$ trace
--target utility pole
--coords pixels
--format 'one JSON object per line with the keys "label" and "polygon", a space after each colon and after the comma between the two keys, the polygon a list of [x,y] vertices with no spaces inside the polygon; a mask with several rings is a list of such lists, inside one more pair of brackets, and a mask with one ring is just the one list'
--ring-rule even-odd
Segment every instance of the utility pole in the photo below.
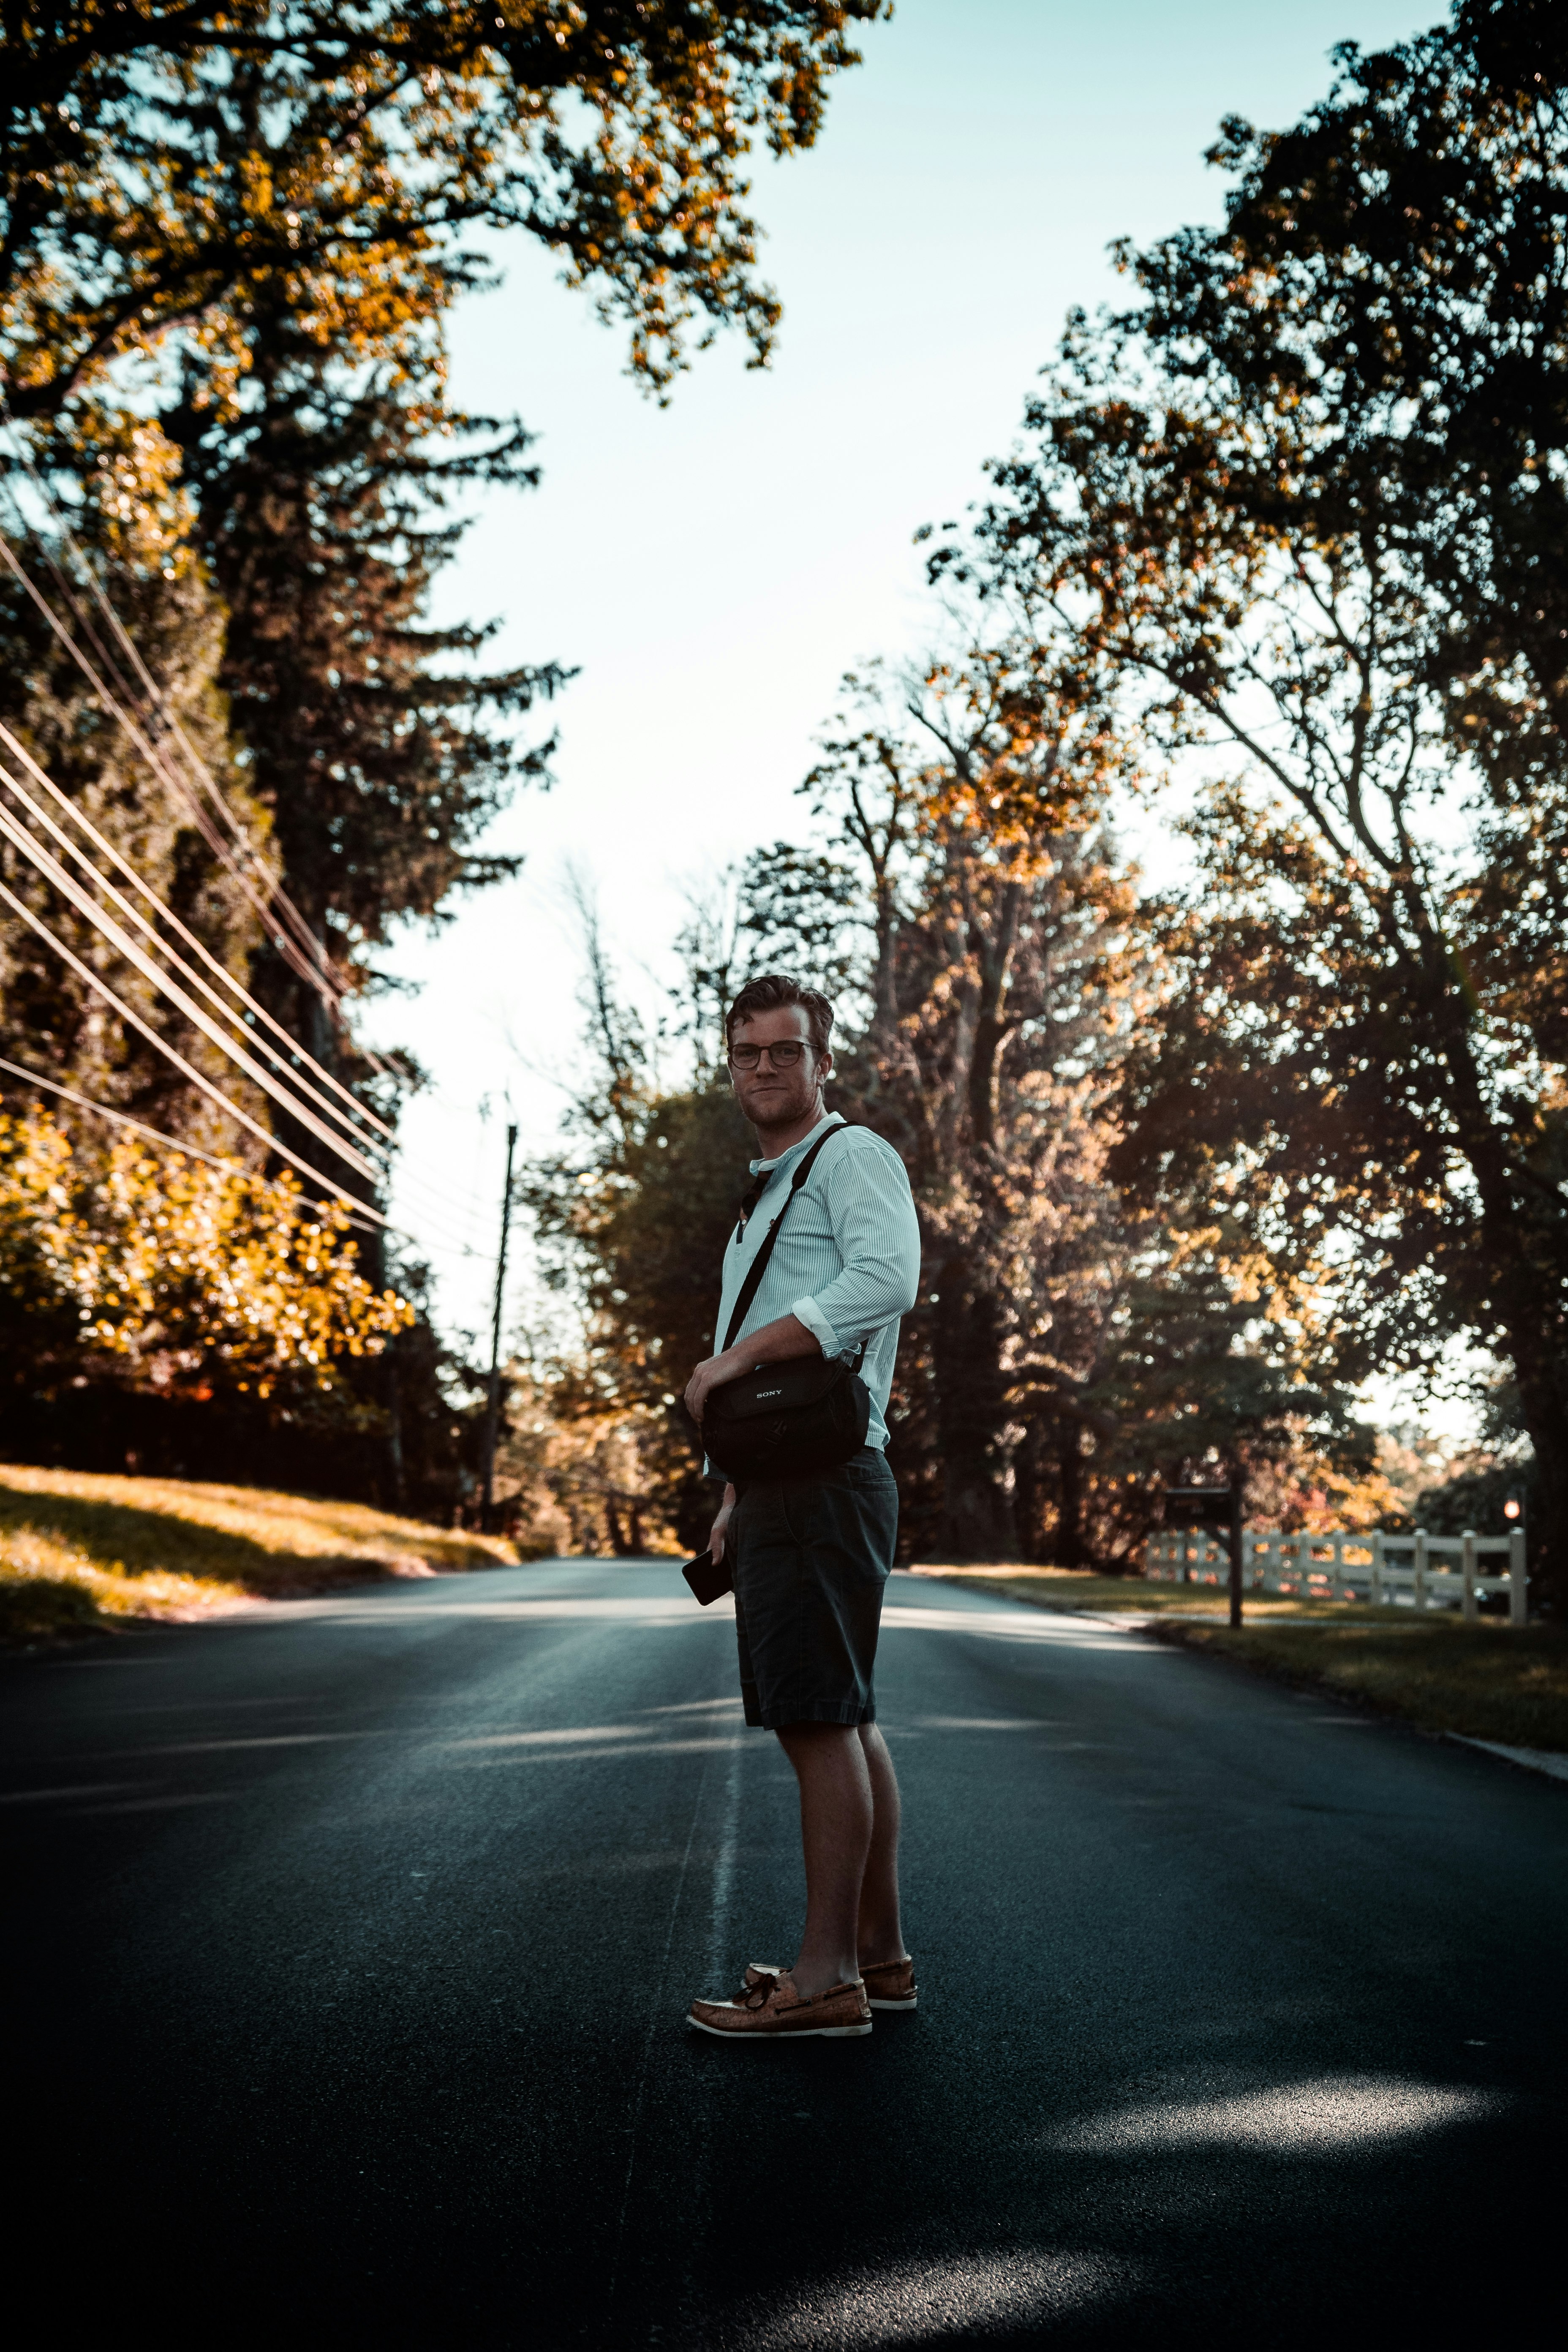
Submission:
{"label": "utility pole", "polygon": [[507,1130],[506,1174],[503,1193],[492,1318],[492,1341],[483,1456],[481,1510],[481,1532],[491,1532],[494,1464],[499,1425],[500,1394],[500,1351],[511,1202],[514,1150],[518,1129],[510,1124]]}

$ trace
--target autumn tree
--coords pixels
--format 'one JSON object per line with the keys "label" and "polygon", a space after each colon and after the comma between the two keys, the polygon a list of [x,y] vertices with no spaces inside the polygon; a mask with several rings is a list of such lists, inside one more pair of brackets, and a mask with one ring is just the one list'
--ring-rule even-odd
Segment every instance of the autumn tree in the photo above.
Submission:
{"label": "autumn tree", "polygon": [[[1199,887],[1166,942],[1180,972],[1160,1037],[1145,1050],[1119,1172],[1150,1199],[1219,1193],[1296,1294],[1313,1296],[1345,1370],[1429,1368],[1456,1338],[1493,1348],[1509,1367],[1540,1465],[1547,1549],[1561,1557],[1568,1507],[1568,1107],[1561,935],[1552,933],[1567,777],[1550,702],[1551,646],[1508,637],[1468,566],[1536,564],[1545,598],[1552,565],[1528,555],[1536,475],[1549,507],[1560,462],[1561,341],[1531,346],[1531,401],[1502,482],[1505,427],[1469,412],[1447,468],[1448,409],[1490,370],[1496,413],[1521,339],[1489,313],[1488,288],[1517,316],[1524,283],[1494,279],[1501,256],[1548,297],[1560,268],[1560,87],[1489,85],[1458,37],[1437,35],[1383,60],[1344,59],[1343,117],[1324,108],[1290,143],[1228,132],[1223,157],[1244,171],[1231,220],[1126,257],[1146,299],[1098,327],[1075,320],[1049,387],[1027,405],[1027,444],[997,467],[977,559],[954,541],[936,561],[952,576],[971,562],[1036,616],[1045,654],[1067,626],[1154,757],[1220,771],[1193,824]],[[1350,203],[1358,187],[1381,190],[1412,121],[1406,180],[1427,172],[1421,237]],[[1461,364],[1463,320],[1476,331],[1468,374]],[[1488,173],[1500,209],[1471,202]]]}
{"label": "autumn tree", "polygon": [[[942,1466],[937,1544],[955,1558],[1017,1556],[1012,1486],[1012,1360],[1045,1318],[1067,1355],[1074,1351],[1047,1304],[1047,1262],[1098,1191],[1098,1156],[1089,1141],[1124,986],[1112,940],[1121,905],[1100,833],[1109,749],[1094,718],[1015,669],[1005,648],[940,664],[904,684],[870,678],[860,689],[807,785],[828,837],[813,859],[776,852],[751,877],[749,911],[757,963],[803,963],[851,988],[836,1100],[887,1135],[908,1166],[921,1222],[924,1283],[915,1319],[931,1364],[925,1426],[893,1431],[892,1455],[911,1475],[917,1452]],[[820,950],[847,922],[860,937],[836,973]]]}
{"label": "autumn tree", "polygon": [[[1300,401],[1321,418],[1334,416],[1381,485],[1390,536],[1441,607],[1445,625],[1430,648],[1433,679],[1447,685],[1447,716],[1458,744],[1484,769],[1500,810],[1556,762],[1568,700],[1568,590],[1562,563],[1568,490],[1557,456],[1568,441],[1568,37],[1560,11],[1533,0],[1459,0],[1452,24],[1380,53],[1342,47],[1334,89],[1295,126],[1278,133],[1227,121],[1212,159],[1234,174],[1223,232],[1186,230],[1135,261],[1162,351],[1200,381],[1215,366],[1257,400]],[[1316,504],[1329,530],[1344,516],[1337,465],[1308,462],[1293,489],[1299,509]]]}
{"label": "autumn tree", "polygon": [[[446,393],[445,320],[456,297],[485,278],[464,231],[525,227],[631,331],[633,372],[662,395],[696,344],[733,321],[765,359],[778,307],[756,275],[743,165],[753,139],[781,154],[814,142],[832,75],[856,61],[845,34],[878,0],[668,5],[326,11],[312,4],[171,10],[83,0],[7,21],[7,80],[0,97],[0,362],[6,407],[127,621],[153,682],[135,712],[149,740],[181,723],[209,771],[281,921],[214,877],[175,796],[89,705],[16,580],[8,650],[15,712],[42,758],[64,758],[66,789],[327,1070],[394,1112],[342,1018],[392,928],[510,869],[479,843],[517,779],[540,772],[543,746],[516,738],[515,720],[562,676],[548,664],[484,673],[486,626],[433,627],[428,592],[461,530],[448,501],[475,483],[531,483],[521,428],[453,415]],[[169,1131],[220,1143],[213,1105],[108,1018],[23,919],[5,924],[8,1001],[53,1069]],[[141,467],[110,468],[118,499],[162,511],[183,465],[188,529],[173,562],[139,574],[95,528],[108,417]],[[447,1412],[431,1379],[438,1350],[422,1326],[370,1369],[387,1419],[395,1493],[402,1417],[427,1433]],[[56,518],[33,509],[18,539],[20,569],[56,601],[84,590]],[[68,944],[90,930],[7,851],[7,869],[34,911],[64,919]],[[269,1117],[279,1150],[320,1163],[323,1146],[276,1107]],[[156,993],[142,975],[120,992],[140,1018]],[[374,1181],[328,1156],[331,1175],[369,1195]],[[298,924],[316,981],[278,938]],[[161,1003],[150,1025],[174,1045],[184,1031]],[[202,1039],[189,1051],[247,1099]]]}
{"label": "autumn tree", "polygon": [[149,1406],[166,1423],[165,1406],[211,1405],[216,1417],[258,1412],[264,1425],[325,1420],[342,1442],[355,1416],[341,1391],[346,1361],[379,1353],[413,1318],[413,1309],[393,1291],[377,1290],[360,1269],[344,1207],[320,1209],[289,1174],[273,1180],[241,1167],[164,1151],[127,1132],[104,1150],[81,1148],[38,1103],[0,1118],[0,1373],[11,1444],[49,1453],[87,1392],[98,1462],[119,1467],[129,1438],[146,1444]]}
{"label": "autumn tree", "polygon": [[1113,1174],[1126,1074],[1164,985],[1144,914],[1108,818],[1112,787],[1131,782],[1131,748],[1095,698],[1069,638],[1048,666],[984,612],[963,655],[898,681],[865,679],[806,787],[826,835],[805,850],[780,846],[749,870],[747,908],[756,962],[793,960],[837,990],[847,1019],[833,1102],[887,1134],[909,1166],[923,1236],[923,1297],[906,1326],[890,1442],[912,1538],[927,1557],[1045,1557],[1064,1565],[1131,1565],[1165,1482],[1219,1459],[1249,1472],[1365,1441],[1350,1435],[1349,1402],[1302,1380],[1302,1351],[1251,1248],[1212,1198],[1152,1210],[1126,1197]]}
{"label": "autumn tree", "polygon": [[[832,75],[856,61],[846,29],[879,14],[878,0],[621,5],[329,12],[313,5],[135,10],[86,0],[27,12],[8,31],[9,79],[0,106],[0,356],[10,415],[44,425],[37,453],[69,502],[84,464],[83,402],[132,399],[149,434],[161,418],[197,492],[195,542],[231,614],[225,671],[255,795],[273,813],[285,887],[335,952],[334,992],[362,983],[355,949],[378,945],[399,916],[433,913],[453,887],[490,877],[476,837],[514,779],[539,765],[495,728],[559,679],[549,667],[464,676],[488,629],[431,630],[424,609],[432,575],[453,552],[458,526],[433,512],[464,483],[531,480],[522,432],[447,414],[444,322],[454,297],[485,274],[459,242],[464,228],[522,226],[563,255],[569,273],[632,325],[634,371],[660,390],[684,362],[691,335],[736,320],[765,358],[777,306],[755,278],[742,172],[753,138],[781,153],[813,143]],[[329,1059],[320,1006],[274,972],[297,1034]]]}
{"label": "autumn tree", "polygon": [[679,942],[685,978],[662,1021],[628,1007],[592,921],[588,932],[588,1082],[571,1109],[564,1146],[534,1166],[526,1189],[549,1278],[582,1309],[581,1336],[559,1349],[549,1391],[555,1413],[590,1436],[618,1412],[640,1422],[643,1496],[697,1544],[712,1505],[672,1410],[692,1364],[711,1350],[720,1262],[753,1146],[722,1070],[722,1012],[749,972],[790,968],[833,993],[838,1013],[829,1105],[888,1136],[909,1168],[922,1233],[922,1294],[905,1324],[889,1424],[907,1544],[919,1558],[1047,1558],[1066,1565],[1133,1566],[1164,1482],[1218,1464],[1247,1474],[1260,1505],[1296,1524],[1297,1487],[1365,1467],[1369,1446],[1343,1384],[1314,1378],[1321,1333],[1310,1299],[1289,1295],[1223,1197],[1148,1206],[1128,1197],[1112,1175],[1127,1074],[1163,985],[1146,920],[1106,822],[1105,797],[1123,751],[1064,665],[1052,690],[1005,640],[905,679],[861,677],[805,787],[816,821],[807,839],[759,850],[696,906]]}
{"label": "autumn tree", "polygon": [[[495,625],[433,626],[426,614],[434,579],[453,556],[465,526],[450,504],[476,483],[524,488],[536,480],[521,427],[451,414],[445,401],[438,316],[413,327],[382,362],[356,371],[283,306],[256,320],[243,398],[233,415],[216,419],[191,376],[181,405],[164,416],[195,507],[196,534],[230,616],[219,676],[252,789],[268,806],[284,883],[345,994],[361,990],[400,921],[447,919],[453,897],[513,873],[517,861],[484,854],[479,840],[519,780],[542,774],[549,746],[515,739],[510,724],[562,682],[558,667],[526,664],[488,672],[480,659]],[[375,1094],[374,1081],[329,999],[274,950],[258,961],[258,986],[318,1061]]]}
{"label": "autumn tree", "polygon": [[426,0],[348,9],[307,0],[242,0],[222,6],[126,5],[124,0],[33,0],[6,19],[7,75],[0,105],[0,306],[5,306],[6,395],[16,415],[56,415],[116,358],[178,333],[205,350],[218,383],[239,368],[252,304],[285,297],[300,311],[339,309],[368,268],[468,271],[455,242],[467,228],[523,228],[561,256],[567,274],[631,327],[633,369],[659,387],[683,364],[689,340],[734,320],[765,358],[778,306],[756,276],[744,162],[754,137],[780,154],[812,145],[833,75],[858,61],[846,32],[880,14],[880,0],[500,0],[452,8]]}

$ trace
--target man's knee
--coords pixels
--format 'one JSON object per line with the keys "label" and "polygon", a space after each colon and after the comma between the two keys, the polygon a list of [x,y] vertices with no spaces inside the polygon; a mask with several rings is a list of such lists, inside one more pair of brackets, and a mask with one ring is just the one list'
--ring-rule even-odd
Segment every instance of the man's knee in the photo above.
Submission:
{"label": "man's knee", "polygon": [[852,1747],[856,1742],[858,1727],[807,1720],[775,1727],[775,1737],[790,1758],[830,1751],[836,1748]]}

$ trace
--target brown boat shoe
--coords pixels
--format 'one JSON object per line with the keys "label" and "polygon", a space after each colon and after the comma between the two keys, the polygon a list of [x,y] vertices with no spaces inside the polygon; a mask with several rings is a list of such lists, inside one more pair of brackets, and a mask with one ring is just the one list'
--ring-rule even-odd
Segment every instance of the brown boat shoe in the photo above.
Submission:
{"label": "brown boat shoe", "polygon": [[[907,1956],[900,1960],[875,1964],[862,1964],[862,1976],[870,2009],[875,2010],[913,2011],[917,2007],[918,1988],[914,1979],[912,1959]],[[776,1978],[785,1972],[774,1964],[752,1963],[746,1970],[746,1987],[750,1989],[764,1979]]]}
{"label": "brown boat shoe", "polygon": [[692,2001],[688,2021],[704,2032],[732,2038],[775,2038],[783,2035],[846,2038],[871,2033],[872,2024],[863,1982],[841,1983],[811,1997],[802,1996],[788,1970],[763,1971],[753,1983],[749,1969],[746,1981],[731,2000]]}

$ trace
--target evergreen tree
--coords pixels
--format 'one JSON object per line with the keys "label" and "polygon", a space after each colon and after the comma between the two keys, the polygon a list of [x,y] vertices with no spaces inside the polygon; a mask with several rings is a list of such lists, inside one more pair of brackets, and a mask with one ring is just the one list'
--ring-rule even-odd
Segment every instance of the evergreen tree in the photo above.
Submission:
{"label": "evergreen tree", "polygon": [[[0,719],[55,784],[226,969],[242,982],[262,940],[261,922],[233,869],[216,857],[192,809],[98,700],[78,665],[49,628],[27,586],[52,602],[79,640],[102,662],[102,622],[84,597],[70,610],[58,583],[70,560],[48,521],[15,537],[18,571],[0,573]],[[268,824],[232,758],[218,678],[224,617],[189,540],[190,503],[178,480],[178,456],[154,425],[88,408],[76,440],[79,492],[72,516],[79,544],[113,575],[121,614],[163,687],[167,707],[216,776],[241,835],[259,860],[269,856]],[[0,1020],[15,1059],[152,1127],[253,1165],[266,1146],[226,1118],[8,905],[0,910]],[[0,873],[8,890],[174,1050],[261,1123],[266,1097],[9,838],[0,843]],[[0,751],[0,760],[26,795],[85,850],[89,845],[12,751]],[[80,883],[86,880],[14,790],[3,793],[9,814]],[[89,1155],[107,1145],[105,1126],[62,1107],[60,1119]],[[160,917],[154,929],[177,950],[180,944]]]}
{"label": "evergreen tree", "polygon": [[[531,485],[521,428],[450,414],[444,402],[438,319],[426,320],[391,358],[358,371],[280,305],[257,325],[244,391],[235,413],[215,419],[195,378],[167,426],[183,448],[200,544],[229,616],[220,677],[250,792],[269,811],[286,891],[305,918],[347,995],[368,984],[371,957],[406,919],[449,919],[452,897],[514,872],[517,861],[481,854],[476,844],[519,778],[542,774],[549,747],[521,750],[489,720],[521,714],[563,678],[553,665],[485,674],[473,665],[494,627],[434,626],[426,618],[434,579],[453,555],[465,525],[447,511],[454,496],[473,484]],[[363,1084],[370,1074],[317,990],[274,953],[258,970],[265,997],[317,1060]]]}

